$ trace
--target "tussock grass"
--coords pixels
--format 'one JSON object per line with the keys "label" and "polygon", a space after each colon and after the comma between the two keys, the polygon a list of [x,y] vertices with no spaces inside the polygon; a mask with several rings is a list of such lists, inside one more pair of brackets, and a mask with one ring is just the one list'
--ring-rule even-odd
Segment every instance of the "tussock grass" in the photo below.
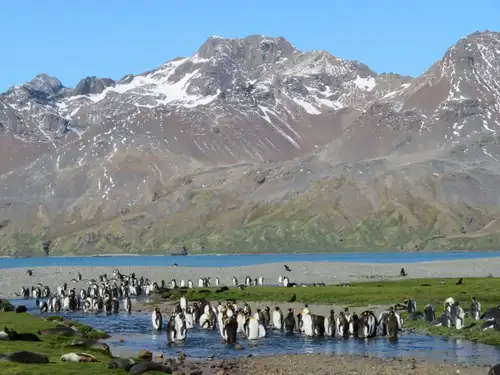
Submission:
{"label": "tussock grass", "polygon": [[[97,351],[89,349],[73,348],[69,346],[73,338],[54,335],[38,335],[42,341],[38,342],[12,341],[0,341],[0,353],[4,353],[24,350],[42,353],[48,355],[50,362],[49,364],[23,364],[13,363],[6,361],[1,361],[1,375],[45,375],[49,374],[68,375],[78,375],[83,374],[87,375],[118,374],[124,374],[123,370],[114,370],[106,369],[106,364],[110,357],[101,351]],[[20,333],[36,333],[42,329],[51,328],[61,323],[62,319],[54,317],[46,320],[39,317],[35,317],[25,313],[17,314],[13,312],[0,312],[0,329],[7,327],[15,330]],[[95,363],[65,363],[60,360],[60,356],[67,353],[83,351],[95,356],[101,362]],[[103,336],[103,332],[93,330],[91,327],[72,321],[71,323],[86,332],[89,337],[96,337]]]}

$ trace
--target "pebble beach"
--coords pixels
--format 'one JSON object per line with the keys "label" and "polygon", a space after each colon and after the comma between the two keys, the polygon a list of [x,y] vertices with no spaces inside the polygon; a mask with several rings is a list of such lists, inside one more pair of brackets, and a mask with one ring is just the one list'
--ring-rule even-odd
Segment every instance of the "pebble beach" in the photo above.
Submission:
{"label": "pebble beach", "polygon": [[[177,267],[173,266],[163,267],[120,267],[120,272],[127,274],[135,272],[136,277],[146,277],[153,281],[169,281],[175,278],[178,282],[182,280],[192,280],[196,286],[198,278],[203,277],[220,278],[221,284],[232,285],[232,277],[236,276],[241,284],[246,276],[256,278],[262,276],[265,284],[273,285],[277,284],[280,275],[289,277],[290,281],[298,283],[307,283],[322,282],[326,284],[337,284],[349,282],[357,282],[381,280],[396,280],[400,278],[399,273],[401,268],[405,268],[407,274],[406,278],[485,277],[489,276],[500,277],[500,257],[492,258],[424,262],[404,264],[377,264],[334,262],[303,262],[287,263],[291,271],[286,271],[283,264],[279,263],[234,267]],[[112,277],[113,267],[38,267],[31,269],[34,275],[28,276],[25,268],[16,268],[0,269],[0,297],[11,298],[21,291],[21,286],[31,286],[40,283],[51,288],[56,288],[66,282],[78,289],[87,287],[87,281],[92,278],[97,279],[100,274],[106,273],[108,277]],[[82,281],[72,283],[71,280],[77,278],[78,272],[82,273]]]}

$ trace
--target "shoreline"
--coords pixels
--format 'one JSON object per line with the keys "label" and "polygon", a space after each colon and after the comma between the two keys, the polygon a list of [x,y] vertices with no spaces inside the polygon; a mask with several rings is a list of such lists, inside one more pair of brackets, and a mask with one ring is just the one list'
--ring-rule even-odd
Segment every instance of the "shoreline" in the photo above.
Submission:
{"label": "shoreline", "polygon": [[[500,277],[500,257],[491,258],[463,259],[444,261],[428,261],[412,263],[374,263],[336,262],[288,262],[291,272],[286,271],[282,263],[270,263],[245,266],[223,267],[195,267],[153,266],[98,267],[86,266],[82,267],[70,266],[32,267],[33,275],[29,277],[26,273],[27,268],[0,268],[0,291],[3,296],[12,296],[16,293],[20,293],[21,286],[32,286],[40,283],[54,289],[66,282],[77,290],[88,287],[87,281],[91,279],[97,279],[100,274],[106,273],[111,279],[113,269],[118,268],[124,274],[135,272],[137,278],[144,277],[159,283],[163,280],[168,283],[174,278],[178,282],[192,280],[196,286],[199,278],[208,277],[213,281],[216,277],[220,278],[221,285],[232,286],[232,276],[236,277],[239,283],[243,283],[246,276],[253,278],[263,277],[265,285],[278,285],[278,276],[288,276],[290,281],[298,284],[323,283],[330,285],[355,282],[433,278],[445,278]],[[399,276],[401,268],[405,268],[408,275],[404,277]],[[77,277],[79,271],[82,275],[82,281],[70,282]]]}
{"label": "shoreline", "polygon": [[[327,254],[332,255],[361,254],[365,255],[392,254],[400,254],[409,253],[413,254],[418,253],[428,254],[437,253],[449,253],[453,254],[460,253],[498,253],[500,250],[496,249],[491,249],[481,250],[477,249],[465,250],[444,250],[440,249],[430,250],[415,250],[411,249],[403,251],[393,250],[387,249],[383,250],[361,251],[351,251],[354,249],[346,249],[342,251],[327,251],[329,250],[314,252],[243,252],[225,252],[219,253],[215,252],[211,253],[200,253],[188,254],[189,257],[208,256],[233,256],[250,255],[257,256],[262,255],[266,256],[277,255],[323,255]],[[118,257],[140,257],[144,256],[151,257],[156,257],[173,256],[169,254],[143,253],[105,253],[107,254],[84,255],[70,254],[66,255],[44,256],[0,256],[0,259],[17,259],[60,258],[87,258]],[[174,256],[177,257],[185,257],[183,256]]]}
{"label": "shoreline", "polygon": [[298,355],[292,355],[269,357],[264,356],[245,358],[234,361],[234,370],[230,371],[230,375],[257,374],[286,374],[290,375],[317,374],[362,374],[395,375],[405,374],[416,375],[449,375],[453,374],[472,375],[486,374],[491,366],[482,366],[458,364],[438,363],[430,360],[426,360],[409,357],[395,357],[383,358],[365,355],[355,355],[302,354]]}

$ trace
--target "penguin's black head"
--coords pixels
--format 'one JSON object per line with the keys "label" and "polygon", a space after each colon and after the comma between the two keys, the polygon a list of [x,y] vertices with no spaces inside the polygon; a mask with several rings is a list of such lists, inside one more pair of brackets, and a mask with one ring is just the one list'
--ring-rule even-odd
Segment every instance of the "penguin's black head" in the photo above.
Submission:
{"label": "penguin's black head", "polygon": [[331,309],[330,312],[332,314],[334,314],[335,313],[334,309]]}
{"label": "penguin's black head", "polygon": [[349,308],[347,307],[343,309],[345,310],[343,311],[348,312],[349,310]]}
{"label": "penguin's black head", "polygon": [[171,315],[170,318],[171,321],[174,321],[175,317],[175,315]]}
{"label": "penguin's black head", "polygon": [[267,305],[265,308],[265,311],[269,312],[270,310],[270,309]]}
{"label": "penguin's black head", "polygon": [[[279,306],[276,306],[275,309],[277,311],[281,310],[280,309]],[[289,309],[290,312],[292,309]]]}
{"label": "penguin's black head", "polygon": [[290,308],[287,310],[291,313],[293,313],[293,309],[291,308]]}
{"label": "penguin's black head", "polygon": [[259,309],[256,309],[256,312],[259,313],[261,312],[261,309],[257,308]]}
{"label": "penguin's black head", "polygon": [[305,304],[304,307],[307,308],[308,308],[308,304]]}

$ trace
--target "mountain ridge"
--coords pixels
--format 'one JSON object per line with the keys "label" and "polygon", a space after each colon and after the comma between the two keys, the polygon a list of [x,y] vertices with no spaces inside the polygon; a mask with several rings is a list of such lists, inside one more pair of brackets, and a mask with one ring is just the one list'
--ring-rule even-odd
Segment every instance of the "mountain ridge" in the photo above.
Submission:
{"label": "mountain ridge", "polygon": [[109,78],[85,77],[73,88],[64,87],[58,79],[41,74],[25,85],[15,86],[0,95],[0,177],[4,185],[0,202],[0,235],[4,240],[0,252],[12,255],[41,253],[42,243],[50,244],[52,253],[157,252],[185,244],[199,252],[203,248],[224,248],[228,251],[272,251],[362,248],[404,250],[451,247],[487,248],[497,246],[500,240],[495,231],[499,202],[492,187],[499,181],[500,172],[495,163],[500,156],[496,127],[500,125],[500,38],[500,33],[485,31],[464,36],[418,78],[406,77],[395,74],[377,74],[361,62],[340,59],[322,51],[300,52],[284,39],[253,35],[240,39],[208,38],[193,56],[177,58],[141,74],[127,75],[116,81]]}

